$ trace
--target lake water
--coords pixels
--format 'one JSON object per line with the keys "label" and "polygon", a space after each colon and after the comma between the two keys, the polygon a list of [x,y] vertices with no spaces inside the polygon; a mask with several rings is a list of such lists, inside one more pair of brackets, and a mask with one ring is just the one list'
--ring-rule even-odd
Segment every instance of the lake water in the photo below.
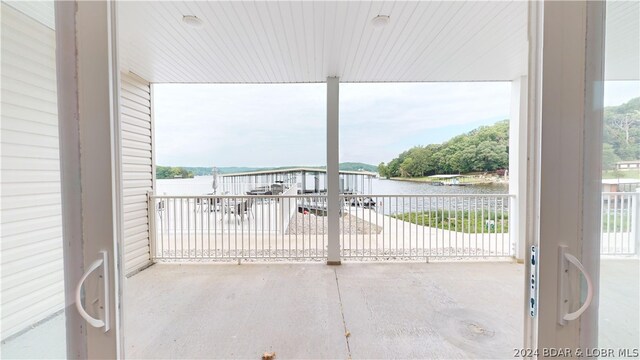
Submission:
{"label": "lake water", "polygon": [[[373,179],[372,181],[373,193],[377,195],[416,195],[459,194],[504,194],[508,193],[508,188],[507,184],[474,185],[466,186],[435,186],[424,183],[391,180]],[[191,179],[160,179],[156,181],[158,195],[203,195],[212,192],[212,176],[197,176]]]}

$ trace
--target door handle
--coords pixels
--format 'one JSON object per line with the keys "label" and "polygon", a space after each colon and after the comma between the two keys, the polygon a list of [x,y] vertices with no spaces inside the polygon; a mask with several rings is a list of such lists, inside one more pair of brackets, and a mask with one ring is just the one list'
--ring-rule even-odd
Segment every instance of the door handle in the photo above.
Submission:
{"label": "door handle", "polygon": [[[82,276],[77,285],[75,291],[75,299],[76,307],[81,317],[85,319],[89,325],[98,328],[104,327],[104,332],[106,332],[110,329],[109,322],[109,294],[108,261],[108,253],[104,250],[100,252],[101,257],[90,264],[88,268]],[[88,276],[102,266],[102,278],[104,289],[102,294],[103,298],[101,302],[103,319],[96,319],[86,312],[82,304],[81,293],[84,282]]]}
{"label": "door handle", "polygon": [[[568,321],[576,320],[583,314],[590,305],[593,299],[593,283],[590,276],[580,261],[573,255],[568,252],[568,247],[562,244],[559,248],[559,264],[558,268],[559,274],[558,285],[559,289],[558,294],[558,323],[561,325],[566,325]],[[569,281],[568,271],[569,267],[569,263],[573,264],[581,273],[585,278],[587,285],[587,296],[582,306],[574,312],[569,313],[568,289]]]}

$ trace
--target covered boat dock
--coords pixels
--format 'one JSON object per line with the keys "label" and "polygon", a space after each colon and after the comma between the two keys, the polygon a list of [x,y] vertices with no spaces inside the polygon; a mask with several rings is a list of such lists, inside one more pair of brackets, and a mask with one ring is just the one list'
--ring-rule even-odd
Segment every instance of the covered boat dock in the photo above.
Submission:
{"label": "covered boat dock", "polygon": [[[256,190],[263,191],[270,189],[273,185],[280,184],[287,186],[297,185],[299,194],[317,194],[327,192],[326,168],[304,167],[291,167],[289,168],[283,168],[244,172],[239,172],[219,175],[219,182],[222,187],[223,192],[229,194],[245,194]],[[365,171],[343,171],[339,171],[340,183],[340,193],[345,194],[372,194],[372,179],[376,177],[378,173]]]}

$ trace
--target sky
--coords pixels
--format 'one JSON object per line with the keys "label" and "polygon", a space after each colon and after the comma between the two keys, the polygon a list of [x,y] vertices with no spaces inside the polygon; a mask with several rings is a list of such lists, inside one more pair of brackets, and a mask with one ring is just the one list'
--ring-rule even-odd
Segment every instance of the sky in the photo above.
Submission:
{"label": "sky", "polygon": [[[156,163],[165,166],[233,166],[260,167],[326,164],[325,135],[326,110],[325,106],[326,88],[324,83],[316,84],[280,84],[274,85],[252,84],[162,84],[154,85],[154,112]],[[507,82],[475,82],[471,83],[349,83],[340,85],[340,162],[362,162],[375,165],[391,160],[401,152],[417,145],[439,143],[483,125],[489,125],[509,117],[511,84]],[[606,82],[605,87],[605,106],[618,105],[640,95],[640,82]]]}

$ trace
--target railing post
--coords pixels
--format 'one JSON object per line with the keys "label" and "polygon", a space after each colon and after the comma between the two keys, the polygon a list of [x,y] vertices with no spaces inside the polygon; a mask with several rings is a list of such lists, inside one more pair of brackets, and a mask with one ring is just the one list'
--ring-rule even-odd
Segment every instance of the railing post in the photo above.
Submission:
{"label": "railing post", "polygon": [[636,188],[635,194],[632,194],[631,198],[632,204],[632,217],[631,230],[632,238],[629,240],[634,242],[634,249],[633,254],[640,255],[639,249],[640,245],[640,188]]}
{"label": "railing post", "polygon": [[327,231],[328,253],[327,265],[340,265],[339,224],[340,214],[339,193],[339,78],[335,77],[327,77],[327,112],[326,127],[327,135],[326,139],[327,163]]}
{"label": "railing post", "polygon": [[154,201],[152,197],[154,192],[150,191],[147,194],[147,212],[149,228],[149,240],[150,258],[151,262],[155,262],[156,256],[156,236],[155,213],[155,205]]}

